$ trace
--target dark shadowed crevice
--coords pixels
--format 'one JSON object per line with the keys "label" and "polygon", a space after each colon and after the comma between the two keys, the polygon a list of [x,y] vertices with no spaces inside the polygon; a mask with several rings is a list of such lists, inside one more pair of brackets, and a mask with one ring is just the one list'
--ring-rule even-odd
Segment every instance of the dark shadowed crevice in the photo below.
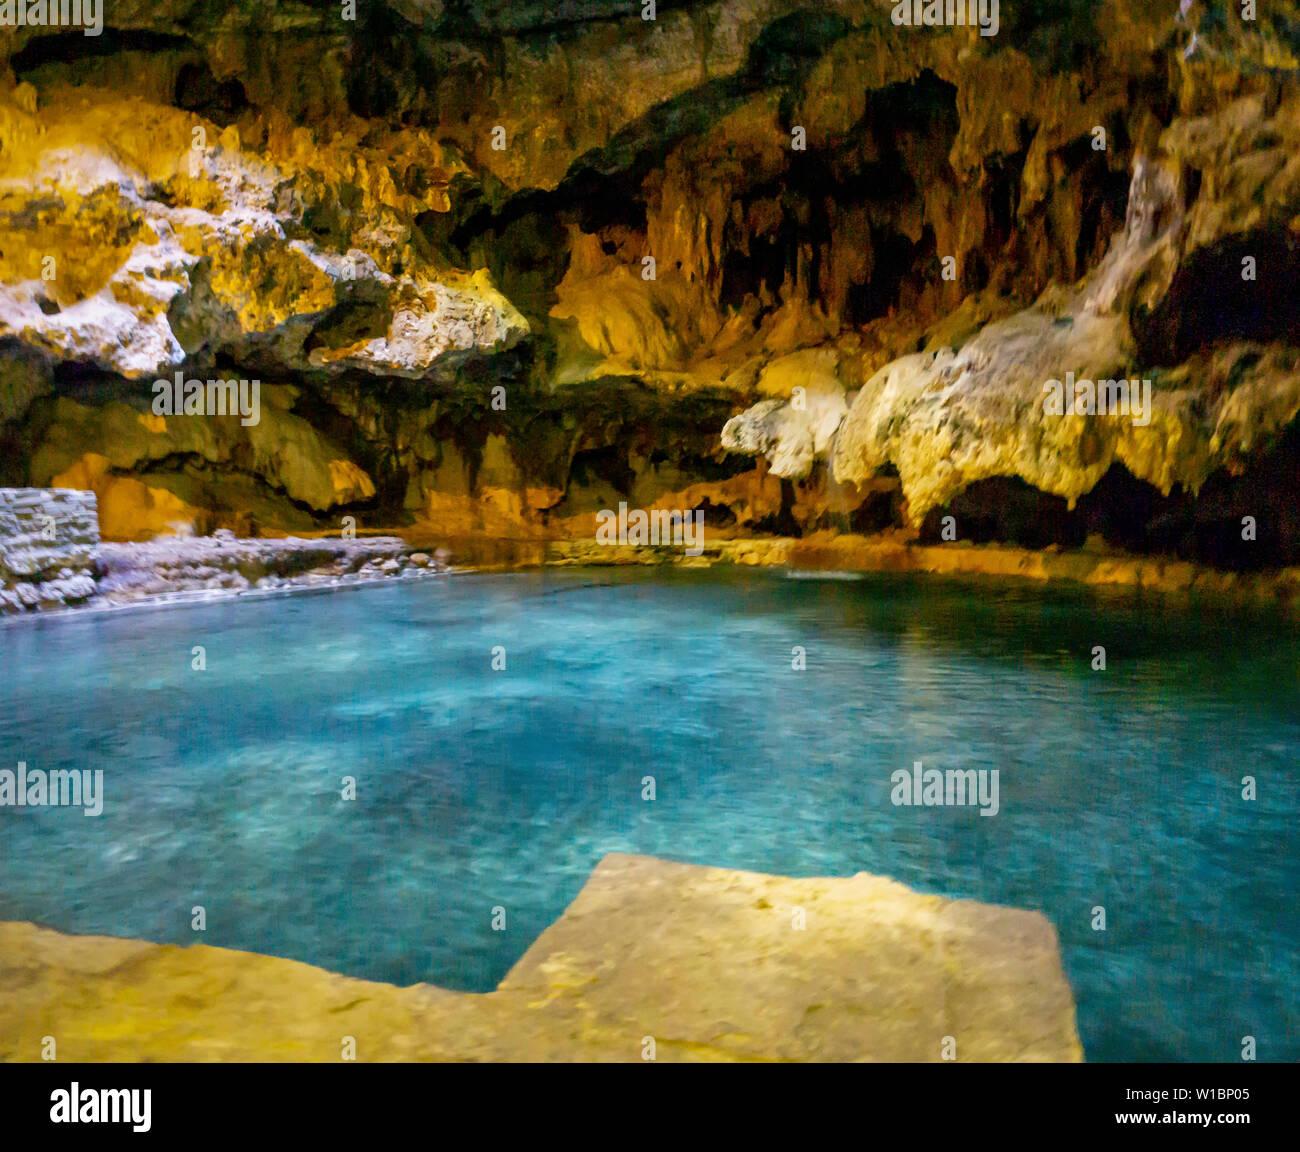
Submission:
{"label": "dark shadowed crevice", "polygon": [[1008,3],[999,6],[999,24],[997,41],[1011,45],[1042,64],[1045,69],[1054,72],[1080,69],[1105,46],[1105,38],[1098,33],[1096,23],[1098,5],[1082,0],[1033,0],[1033,3]]}
{"label": "dark shadowed crevice", "polygon": [[388,332],[393,316],[393,305],[391,301],[352,300],[335,305],[314,327],[304,343],[304,352],[309,353],[316,348],[339,349],[362,341],[384,337]]}
{"label": "dark shadowed crevice", "polygon": [[[972,484],[944,507],[930,510],[918,535],[921,543],[1004,543],[1037,550],[1053,545],[1068,549],[1078,548],[1089,538],[1097,538],[1112,548],[1138,555],[1165,556],[1227,570],[1248,571],[1300,564],[1300,509],[1293,495],[1300,490],[1300,424],[1293,424],[1275,441],[1252,456],[1236,474],[1221,469],[1210,476],[1196,495],[1176,487],[1167,495],[1133,475],[1121,464],[1115,463],[1092,490],[1081,497],[1072,512],[1063,498],[1046,494],[1016,478],[994,478]],[[943,539],[945,518],[952,516],[956,541]]]}
{"label": "dark shadowed crevice", "polygon": [[765,27],[751,47],[746,62],[745,72],[749,81],[760,86],[793,86],[802,84],[817,62],[836,42],[851,30],[849,22],[833,13],[804,9],[774,21]]}
{"label": "dark shadowed crevice", "polygon": [[569,476],[569,486],[589,487],[606,483],[619,493],[625,495],[631,490],[635,477],[623,452],[615,446],[597,448],[575,452],[570,465]]}
{"label": "dark shadowed crevice", "polygon": [[945,519],[952,517],[951,528],[957,542],[966,541],[978,544],[997,542],[1038,550],[1053,545],[1076,547],[1084,543],[1086,534],[1082,518],[1068,509],[1068,502],[1063,498],[1042,492],[1017,477],[996,477],[971,484],[944,507],[932,509],[923,521],[918,538],[925,544],[953,543],[944,539]]}
{"label": "dark shadowed crevice", "polygon": [[1274,341],[1300,342],[1300,312],[1294,305],[1300,294],[1300,239],[1281,229],[1234,236],[1201,249],[1182,262],[1168,292],[1154,310],[1136,309],[1133,326],[1141,361],[1155,366],[1181,363],[1200,350],[1247,340],[1262,343]]}
{"label": "dark shadowed crevice", "polygon": [[[847,318],[853,325],[860,325],[887,314],[891,308],[897,305],[904,280],[915,273],[918,246],[897,232],[884,231],[873,235],[874,268],[871,277],[865,282],[851,286],[846,302]],[[933,234],[929,232],[931,253],[933,251]]]}
{"label": "dark shadowed crevice", "polygon": [[787,537],[802,537],[803,529],[794,513],[795,499],[795,485],[790,479],[780,479],[781,503],[779,510],[755,520],[751,526],[756,533]]}
{"label": "dark shadowed crevice", "polygon": [[1095,150],[1091,133],[1062,150],[1062,159],[1078,186],[1081,198],[1079,232],[1073,255],[1075,275],[1080,275],[1090,267],[1095,266],[1105,254],[1112,237],[1124,224],[1131,174],[1125,169],[1113,170],[1107,159],[1111,147],[1125,153],[1128,145],[1116,129],[1112,129],[1106,151]]}
{"label": "dark shadowed crevice", "polygon": [[1171,518],[1169,534],[1152,542],[1162,550],[1173,552],[1184,559],[1245,571],[1300,564],[1300,507],[1295,494],[1300,491],[1300,424],[1294,423],[1279,438],[1246,461],[1237,475],[1221,469],[1210,476],[1192,501]]}
{"label": "dark shadowed crevice", "polygon": [[1186,510],[1186,500],[1180,495],[1163,496],[1154,486],[1135,478],[1122,463],[1112,465],[1094,488],[1079,499],[1076,509],[1090,535],[1098,535],[1110,545],[1141,554],[1170,549],[1176,543]]}
{"label": "dark shadowed crevice", "polygon": [[703,517],[704,530],[706,540],[708,531],[720,528],[729,528],[737,525],[738,519],[731,507],[724,503],[715,503],[706,498],[692,508],[684,511],[701,513]]}
{"label": "dark shadowed crevice", "polygon": [[905,527],[904,503],[900,486],[896,483],[886,487],[875,487],[868,491],[860,504],[848,514],[847,530],[853,533],[868,535]]}
{"label": "dark shadowed crevice", "polygon": [[20,80],[27,73],[48,65],[75,65],[89,58],[102,57],[131,52],[155,53],[197,51],[197,45],[187,36],[140,30],[125,30],[105,27],[98,36],[87,36],[81,29],[35,37],[9,59],[9,66]]}
{"label": "dark shadowed crevice", "polygon": [[235,78],[217,81],[206,62],[184,64],[181,68],[175,84],[174,101],[177,107],[196,113],[224,127],[234,121],[249,104],[243,84]]}

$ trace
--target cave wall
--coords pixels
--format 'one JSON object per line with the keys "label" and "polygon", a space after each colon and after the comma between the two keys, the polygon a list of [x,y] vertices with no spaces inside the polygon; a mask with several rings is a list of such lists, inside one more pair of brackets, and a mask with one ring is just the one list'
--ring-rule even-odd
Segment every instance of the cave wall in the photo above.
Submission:
{"label": "cave wall", "polygon": [[[589,533],[592,513],[625,498],[640,506],[704,507],[725,532],[891,531],[930,538],[950,515],[964,538],[1075,546],[1090,538],[1230,563],[1294,562],[1297,534],[1277,515],[1263,530],[1271,544],[1242,556],[1218,539],[1253,500],[1258,518],[1289,500],[1297,407],[1294,221],[1300,214],[1295,4],[1275,4],[1248,23],[1227,3],[1197,3],[1185,14],[1132,0],[1004,6],[1000,30],[895,27],[889,3],[764,0],[639,4],[408,0],[359,5],[353,22],[334,4],[181,3],[108,5],[103,35],[24,28],[0,39],[0,483],[79,486],[97,493],[109,537],[145,537],[178,522],[247,532],[336,528],[346,515],[376,527],[430,522],[453,534]],[[1152,377],[1156,411],[1150,427],[1044,421],[1035,410],[1042,381],[1070,370]],[[258,379],[260,419],[157,413],[151,388],[179,372],[182,380]]]}

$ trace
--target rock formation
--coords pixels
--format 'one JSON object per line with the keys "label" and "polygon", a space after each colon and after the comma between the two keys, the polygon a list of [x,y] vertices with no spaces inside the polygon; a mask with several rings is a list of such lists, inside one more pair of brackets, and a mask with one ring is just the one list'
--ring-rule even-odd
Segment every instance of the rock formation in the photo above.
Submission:
{"label": "rock formation", "polygon": [[[395,577],[430,575],[447,571],[449,554],[414,552],[403,539],[379,536],[308,540],[291,537],[272,539],[239,539],[228,529],[217,529],[209,536],[194,536],[184,524],[173,522],[146,543],[102,543],[95,491],[55,488],[0,489],[0,615],[87,605],[114,606],[161,598],[239,594],[246,592],[342,585]],[[148,491],[138,482],[122,476],[110,492],[115,499],[129,486]]]}
{"label": "rock formation", "polygon": [[[1054,930],[1042,914],[918,894],[885,878],[794,879],[611,854],[602,860],[573,904],[536,940],[495,991],[485,995],[451,992],[425,984],[403,989],[339,976],[293,961],[203,946],[182,948],[101,937],[64,936],[29,924],[0,923],[0,976],[9,992],[0,1004],[0,1060],[32,1060],[45,1034],[56,1029],[63,1058],[79,1061],[337,1061],[340,1035],[353,1036],[362,1061],[747,1061],[754,1060],[939,1062],[947,1049],[958,1062],[1080,1062],[1082,1053]],[[790,930],[795,908],[807,916],[804,931]]]}
{"label": "rock formation", "polygon": [[219,529],[207,537],[159,538],[142,544],[101,544],[97,554],[98,585],[96,590],[106,603],[118,605],[159,597],[232,593],[340,585],[403,576],[429,575],[447,570],[446,557],[412,552],[403,540],[390,537],[304,540],[292,537],[272,540],[238,539],[228,529]]}
{"label": "rock formation", "polygon": [[[25,27],[0,42],[0,484],[74,486],[97,493],[106,538],[145,539],[180,523],[197,532],[331,531],[349,514],[371,527],[517,539],[590,536],[595,512],[618,503],[705,510],[714,536],[883,531],[939,544],[948,517],[962,540],[1073,546],[1097,536],[1110,546],[1242,569],[1300,561],[1300,521],[1289,498],[1297,473],[1300,116],[1293,3],[1267,4],[1253,21],[1222,0],[1163,6],[1133,0],[1005,6],[998,31],[894,26],[888,1],[685,0],[644,19],[639,5],[607,0],[560,5],[393,0],[360,6],[354,22],[330,5],[233,5],[217,24],[198,3],[108,5],[103,36]],[[159,413],[153,387],[179,373],[183,381],[258,380],[263,392],[258,424],[215,413]],[[1045,384],[1150,380],[1149,414],[1057,415],[1043,406]]]}
{"label": "rock formation", "polygon": [[54,489],[0,490],[0,614],[32,609],[50,609],[83,602],[95,593],[94,564],[99,539],[95,494],[82,491]]}

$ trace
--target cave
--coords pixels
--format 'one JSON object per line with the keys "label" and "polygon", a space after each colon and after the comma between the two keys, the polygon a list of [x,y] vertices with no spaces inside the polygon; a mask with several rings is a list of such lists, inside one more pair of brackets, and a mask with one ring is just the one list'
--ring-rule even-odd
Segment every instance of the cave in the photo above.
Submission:
{"label": "cave", "polygon": [[[0,3],[0,674],[0,1062],[32,1065],[6,1119],[17,1144],[75,1118],[185,1139],[197,1113],[215,1138],[246,1139],[250,1114],[273,1140],[374,1138],[367,1110],[284,1105],[278,1063],[328,1087],[331,1063],[437,1063],[806,1062],[910,1066],[899,1106],[956,1100],[926,1123],[969,1138],[974,1091],[929,1068],[947,1062],[1115,1064],[1116,1095],[1150,1063],[1248,1064],[1252,1095],[1215,1099],[1220,1122],[1265,1122],[1278,1099],[1265,1067],[1299,1061],[1300,926],[1294,914],[1300,647],[1300,5],[959,0],[284,0],[151,4],[25,0]],[[1123,1106],[1094,1072],[1059,1078],[1058,1099],[1077,1123],[1113,1133]],[[1062,381],[1142,381],[1150,404],[1078,410],[1045,402]],[[385,1095],[385,1120],[418,1122],[419,1092]],[[1042,1139],[1034,1111],[999,1114],[1011,1136]],[[79,1064],[116,1064],[124,1090],[95,1088]]]}

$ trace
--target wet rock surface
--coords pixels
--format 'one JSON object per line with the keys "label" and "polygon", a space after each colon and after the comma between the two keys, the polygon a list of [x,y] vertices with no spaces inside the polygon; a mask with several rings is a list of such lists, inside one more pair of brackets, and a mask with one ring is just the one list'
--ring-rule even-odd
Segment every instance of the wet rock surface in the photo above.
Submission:
{"label": "wet rock surface", "polygon": [[407,543],[394,537],[373,537],[358,539],[239,539],[227,530],[219,530],[210,537],[162,538],[143,543],[102,544],[98,554],[99,579],[98,593],[109,604],[120,604],[185,593],[230,593],[333,586],[404,576],[431,575],[447,570],[447,556],[412,559]]}
{"label": "wet rock surface", "polygon": [[1080,1062],[1083,1057],[1054,929],[1042,914],[920,894],[882,877],[799,879],[673,863],[648,857],[609,855],[602,860],[573,904],[535,942],[493,993],[459,994],[426,985],[402,988],[352,979],[291,961],[203,946],[183,948],[99,937],[66,936],[28,924],[0,923],[0,978],[9,992],[0,1002],[0,1061],[36,1060],[44,1035],[57,1034],[61,1058],[85,1062],[171,1060],[338,1061],[341,1035],[354,1036],[358,1060],[707,1061]]}
{"label": "wet rock surface", "polygon": [[100,542],[95,493],[68,489],[0,489],[0,615],[94,604],[100,607],[225,595],[347,585],[376,580],[435,575],[449,570],[451,554],[445,549],[414,553],[406,540],[384,536],[341,538],[240,538],[225,528],[206,536],[162,535],[141,543]]}

